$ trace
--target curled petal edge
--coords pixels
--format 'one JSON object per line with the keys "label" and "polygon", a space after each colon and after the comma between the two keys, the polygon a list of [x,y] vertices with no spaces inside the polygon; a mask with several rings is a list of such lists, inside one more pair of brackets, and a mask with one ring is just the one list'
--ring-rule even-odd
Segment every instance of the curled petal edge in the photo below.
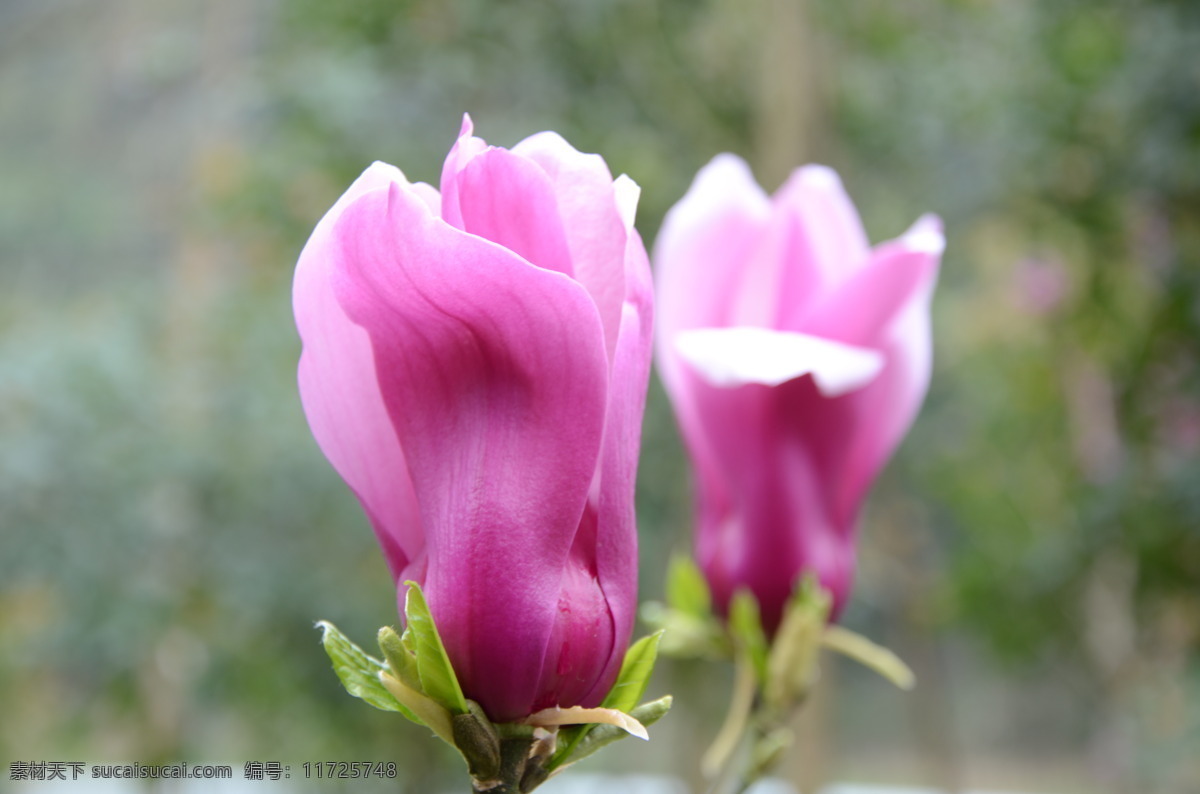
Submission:
{"label": "curled petal edge", "polygon": [[826,397],[833,398],[858,390],[869,384],[883,368],[886,358],[880,351],[802,333],[741,326],[742,327],[693,329],[677,333],[674,339],[675,351],[710,385],[721,388],[732,388],[752,384],[775,386],[811,373],[820,392]]}

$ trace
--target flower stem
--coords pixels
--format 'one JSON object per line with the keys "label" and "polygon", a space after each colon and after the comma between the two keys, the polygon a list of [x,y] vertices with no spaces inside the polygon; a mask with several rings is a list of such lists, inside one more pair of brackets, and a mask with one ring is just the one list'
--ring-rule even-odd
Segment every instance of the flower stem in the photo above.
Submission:
{"label": "flower stem", "polygon": [[489,780],[472,779],[472,794],[522,794],[522,792],[532,790],[532,786],[523,789],[522,784],[530,773],[536,771],[529,768],[530,752],[535,739],[530,735],[502,736],[500,743],[500,768],[498,778]]}

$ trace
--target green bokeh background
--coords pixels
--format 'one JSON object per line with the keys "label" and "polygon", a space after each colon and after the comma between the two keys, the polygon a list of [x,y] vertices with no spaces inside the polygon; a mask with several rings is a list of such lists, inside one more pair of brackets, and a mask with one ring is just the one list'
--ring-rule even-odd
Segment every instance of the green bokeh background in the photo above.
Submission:
{"label": "green bokeh background", "polygon": [[[434,184],[465,110],[487,141],[505,146],[549,128],[642,184],[638,225],[648,244],[698,168],[721,150],[744,155],[768,190],[804,161],[837,167],[876,242],[896,235],[926,210],[942,215],[949,241],[935,304],[935,373],[924,413],[875,489],[863,521],[860,579],[846,623],[894,647],[917,668],[919,689],[906,695],[844,663],[830,663],[781,773],[806,791],[829,778],[1070,793],[1200,791],[1200,174],[1200,4],[1178,0],[700,1],[240,0],[4,0],[0,15],[0,760],[195,761],[399,760],[408,792],[461,788],[459,762],[424,731],[345,696],[328,666],[311,623],[325,617],[365,642],[396,616],[391,583],[358,506],[311,441],[294,389],[297,341],[289,309],[292,266],[310,229],[352,179],[375,158]],[[629,742],[588,762],[591,768],[678,774],[695,782],[695,762],[723,707],[728,672],[695,664],[665,663],[650,693],[675,692],[678,706],[646,746]],[[639,486],[643,596],[657,598],[668,553],[688,546],[690,483],[668,405],[652,383]],[[365,782],[344,790],[396,790]]]}

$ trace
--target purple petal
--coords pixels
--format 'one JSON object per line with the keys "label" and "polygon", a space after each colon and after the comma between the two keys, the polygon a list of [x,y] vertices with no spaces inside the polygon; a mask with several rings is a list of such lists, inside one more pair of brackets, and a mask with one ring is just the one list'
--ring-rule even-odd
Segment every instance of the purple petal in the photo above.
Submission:
{"label": "purple petal", "polygon": [[722,480],[720,463],[707,436],[694,392],[699,380],[686,366],[673,346],[677,333],[694,328],[727,326],[731,321],[730,296],[738,294],[745,261],[753,252],[770,218],[771,204],[743,161],[732,155],[718,155],[698,173],[687,194],[669,211],[655,244],[656,305],[659,374],[671,400],[698,479],[697,493],[723,507],[727,499],[727,484]]}
{"label": "purple petal", "polygon": [[846,424],[855,431],[845,443],[844,469],[841,476],[840,511],[846,513],[863,498],[875,476],[895,450],[914,420],[927,391],[932,365],[930,306],[944,241],[939,230],[921,222],[899,240],[878,247],[866,271],[873,272],[879,279],[860,292],[857,304],[851,308],[849,295],[844,300],[845,313],[839,323],[826,314],[831,336],[837,333],[840,337],[871,338],[871,343],[883,352],[887,362],[877,378],[863,390],[844,398],[853,409],[854,419]]}
{"label": "purple petal", "polygon": [[781,230],[786,240],[782,252],[774,256],[773,261],[780,271],[777,281],[777,304],[771,314],[772,328],[799,330],[810,308],[824,293],[851,275],[867,261],[870,254],[869,243],[855,207],[846,193],[836,172],[826,166],[808,165],[795,170],[773,198],[774,212],[772,228]]}
{"label": "purple petal", "polygon": [[594,554],[598,581],[613,619],[613,635],[616,641],[607,661],[606,669],[583,700],[583,705],[598,704],[607,694],[619,671],[633,627],[637,595],[637,521],[635,507],[635,486],[653,339],[653,294],[649,263],[642,241],[629,222],[624,269],[627,292],[622,307],[621,322],[612,364],[609,400],[599,477],[597,541]]}
{"label": "purple petal", "polygon": [[553,185],[545,171],[532,161],[501,148],[489,148],[467,162],[455,177],[463,230],[501,245],[539,267],[574,276],[574,270]]}
{"label": "purple petal", "polygon": [[467,696],[478,699],[494,720],[523,718],[537,695],[545,650],[558,619],[564,576],[597,465],[606,410],[607,371],[600,320],[587,292],[563,274],[537,268],[505,249],[443,223],[413,193],[397,188],[365,195],[348,207],[337,226],[337,294],[348,315],[371,337],[381,393],[407,459],[428,542],[428,573],[423,587]]}
{"label": "purple petal", "polygon": [[914,302],[927,309],[945,242],[939,229],[931,225],[935,220],[923,220],[899,239],[880,245],[865,264],[822,298],[821,302],[804,319],[801,330],[852,344],[875,345],[885,336],[896,319]]}
{"label": "purple petal", "polygon": [[378,389],[373,354],[367,332],[351,322],[334,296],[336,245],[333,228],[348,205],[370,192],[385,192],[393,185],[408,185],[399,169],[376,162],[357,180],[320,221],[301,254],[295,274],[293,297],[295,317],[303,345],[298,375],[300,395],[312,432],[325,455],[359,498],[379,540],[393,577],[399,579],[405,567],[423,551],[424,541],[404,455]]}

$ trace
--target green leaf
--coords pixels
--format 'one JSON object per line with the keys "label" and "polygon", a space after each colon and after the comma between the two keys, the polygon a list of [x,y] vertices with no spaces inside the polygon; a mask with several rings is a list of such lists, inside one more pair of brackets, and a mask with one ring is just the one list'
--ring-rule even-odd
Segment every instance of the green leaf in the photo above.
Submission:
{"label": "green leaf", "polygon": [[915,684],[915,676],[911,669],[891,650],[841,626],[829,625],[822,636],[822,645],[831,650],[836,651],[863,664],[881,675],[903,690],[911,690]]}
{"label": "green leaf", "polygon": [[[606,745],[630,735],[628,732],[614,725],[600,724],[593,726],[581,726],[591,728],[568,754],[555,758],[548,768],[554,771],[574,763],[592,754]],[[629,714],[647,727],[658,721],[670,710],[673,700],[672,696],[668,695],[634,708]]]}
{"label": "green leaf", "polygon": [[348,693],[381,710],[399,712],[409,719],[421,725],[420,720],[406,708],[384,687],[379,678],[379,673],[387,669],[384,663],[365,654],[361,648],[347,638],[338,628],[328,621],[320,621],[315,625],[323,631],[322,644],[332,662],[334,670]]}
{"label": "green leaf", "polygon": [[729,631],[737,646],[735,653],[745,653],[761,686],[767,677],[769,646],[762,624],[759,604],[752,591],[740,587],[734,594],[731,600],[728,619]]}
{"label": "green leaf", "polygon": [[711,615],[711,592],[703,574],[689,555],[674,555],[669,564],[665,584],[667,605],[671,608],[699,618],[705,618]]}
{"label": "green leaf", "polygon": [[412,581],[405,581],[408,588],[405,605],[408,628],[406,635],[411,631],[412,646],[422,692],[455,714],[468,713],[467,703],[419,585]]}
{"label": "green leaf", "polygon": [[380,627],[377,637],[377,641],[391,670],[392,674],[410,688],[420,691],[421,687],[415,654],[405,644],[393,628],[389,626]]}
{"label": "green leaf", "polygon": [[663,634],[661,630],[636,641],[627,651],[616,682],[600,706],[625,712],[635,707],[645,692],[656,661],[658,647]]}

